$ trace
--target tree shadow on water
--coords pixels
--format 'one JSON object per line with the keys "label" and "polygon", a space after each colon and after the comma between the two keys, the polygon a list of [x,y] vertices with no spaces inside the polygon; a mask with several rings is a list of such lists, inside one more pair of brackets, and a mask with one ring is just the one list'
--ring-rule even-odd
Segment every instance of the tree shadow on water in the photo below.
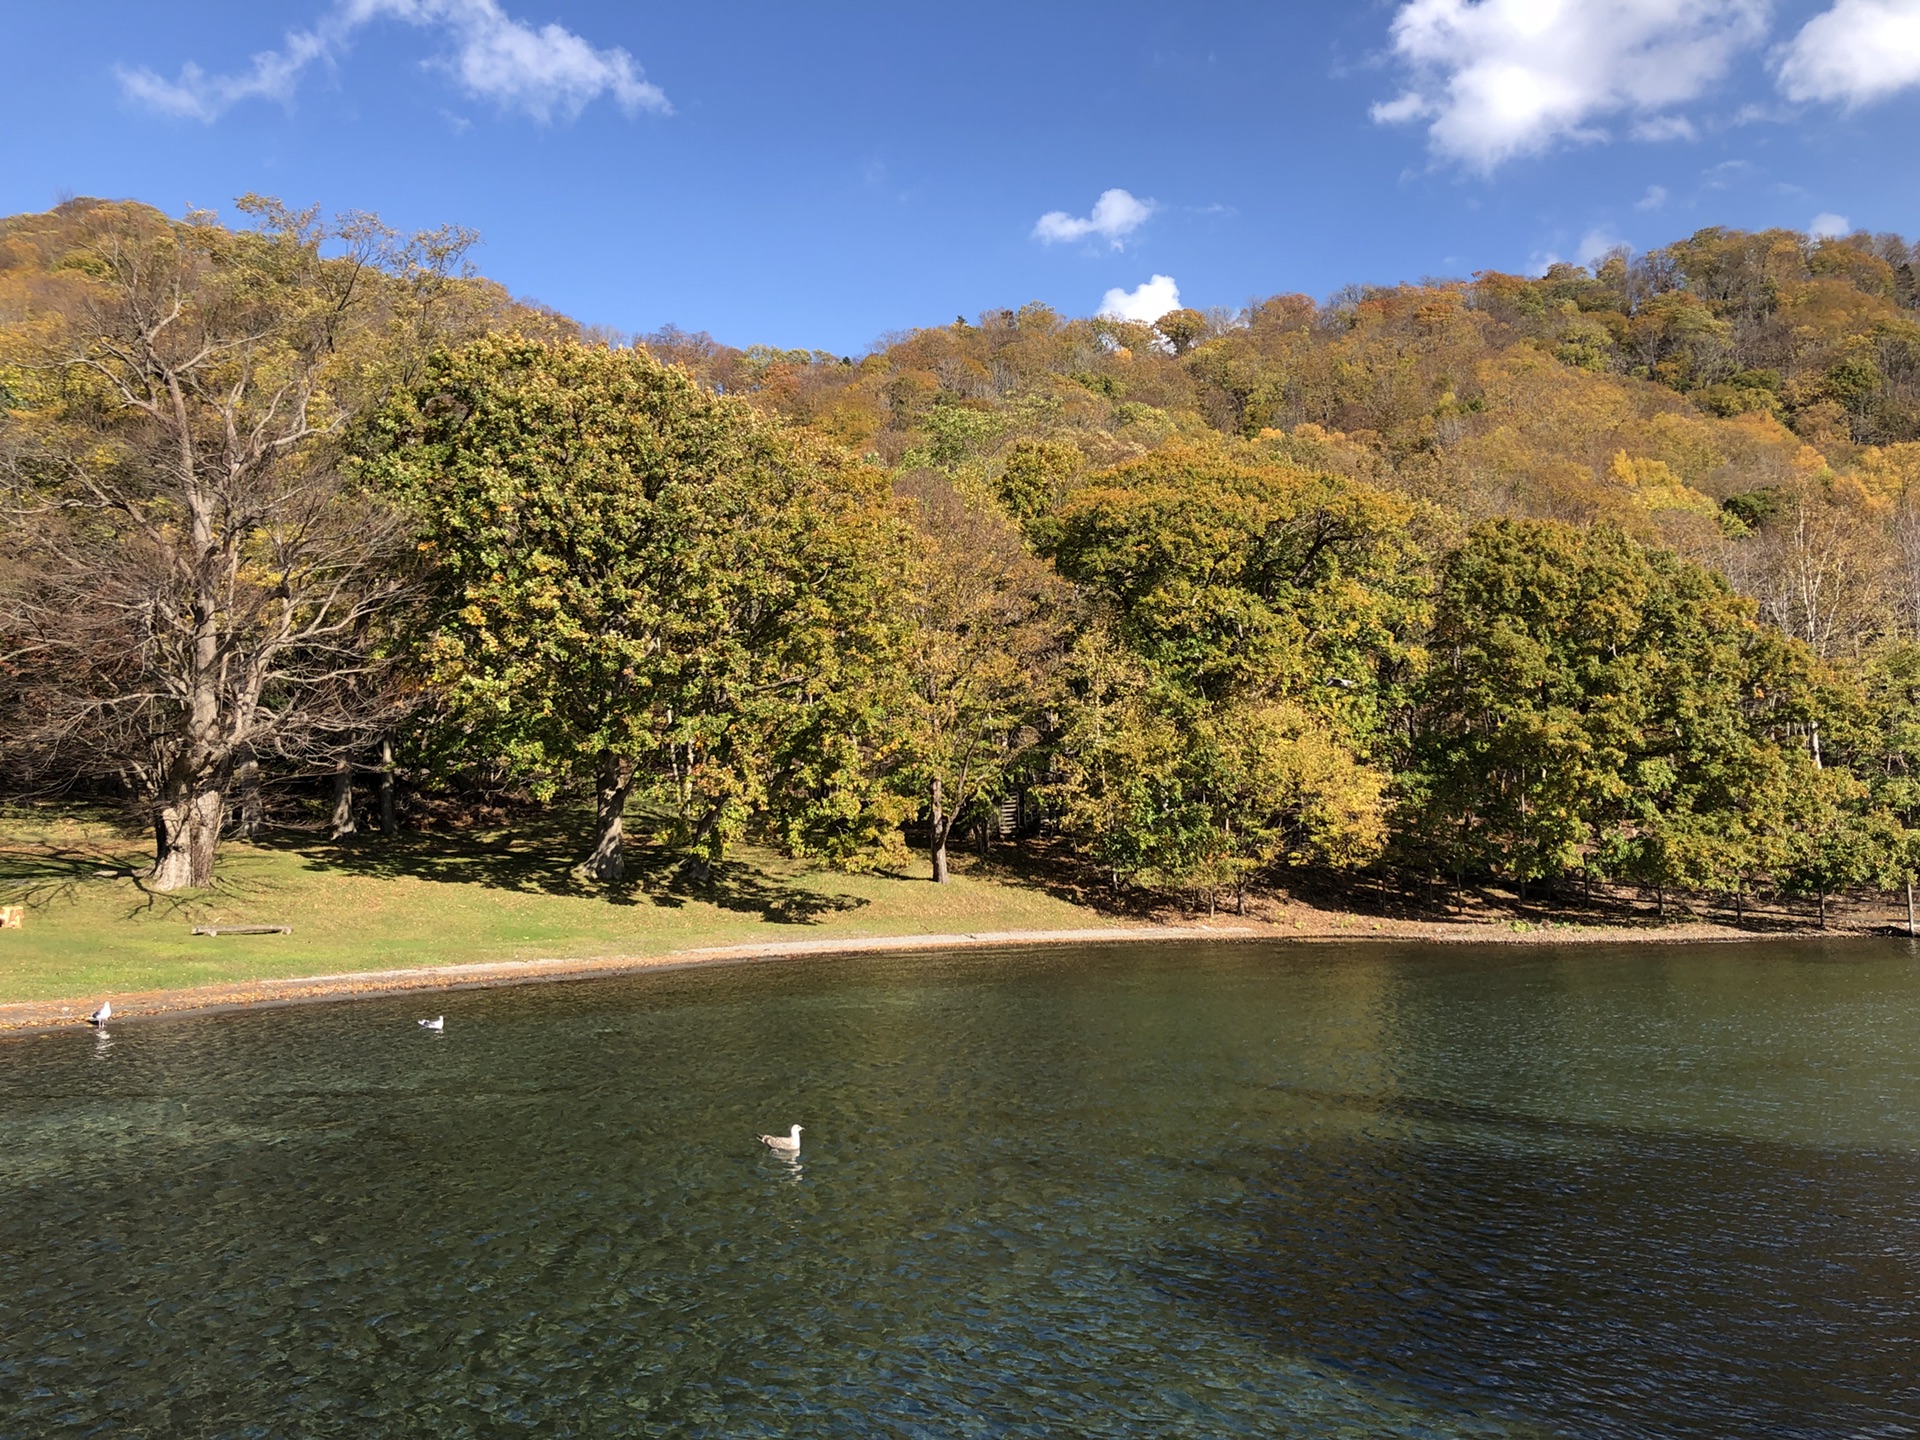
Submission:
{"label": "tree shadow on water", "polygon": [[584,879],[574,871],[583,847],[581,826],[543,815],[506,830],[409,833],[391,837],[375,834],[340,842],[280,832],[264,844],[299,855],[309,868],[377,878],[405,877],[439,883],[475,884],[519,893],[596,898],[615,905],[651,905],[672,909],[698,901],[779,924],[813,924],[824,916],[861,907],[866,900],[820,892],[753,860],[731,859],[701,866],[671,847],[653,843],[628,844],[626,880],[610,884]]}
{"label": "tree shadow on water", "polygon": [[1169,1251],[1159,1278],[1172,1293],[1289,1356],[1303,1356],[1442,1413],[1499,1417],[1553,1433],[1619,1437],[1828,1437],[1912,1434],[1920,1422],[1920,1374],[1911,1361],[1920,1315],[1911,1276],[1920,1248],[1920,1159],[1910,1154],[1571,1124],[1448,1102],[1378,1102],[1356,1097],[1317,1097],[1376,1112],[1375,1121],[1336,1137],[1323,1128],[1253,1163],[1247,1200],[1222,1217],[1247,1240],[1235,1249]]}

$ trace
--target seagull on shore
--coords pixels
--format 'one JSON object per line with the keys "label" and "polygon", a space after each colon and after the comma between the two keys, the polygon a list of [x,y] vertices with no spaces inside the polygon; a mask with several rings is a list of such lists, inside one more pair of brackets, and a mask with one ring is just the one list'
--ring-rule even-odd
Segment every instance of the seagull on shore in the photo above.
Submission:
{"label": "seagull on shore", "polygon": [[756,1138],[766,1146],[777,1153],[792,1155],[799,1153],[801,1142],[800,1138],[803,1127],[799,1123],[792,1126],[790,1136],[760,1135]]}
{"label": "seagull on shore", "polygon": [[431,1031],[443,1031],[445,1026],[445,1016],[441,1015],[432,1019],[421,1019],[417,1022],[419,1026]]}
{"label": "seagull on shore", "polygon": [[105,1002],[87,1017],[87,1023],[96,1027],[104,1027],[112,1017],[112,1007],[110,1000]]}

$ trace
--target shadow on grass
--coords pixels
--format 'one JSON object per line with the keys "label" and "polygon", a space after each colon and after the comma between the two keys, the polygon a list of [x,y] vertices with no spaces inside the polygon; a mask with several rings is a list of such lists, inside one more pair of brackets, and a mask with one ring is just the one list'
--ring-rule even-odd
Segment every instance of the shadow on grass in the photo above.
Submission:
{"label": "shadow on grass", "polygon": [[1136,884],[1115,889],[1108,874],[1057,837],[1050,837],[996,844],[986,858],[963,854],[956,848],[953,856],[956,872],[1032,891],[1117,919],[1144,923],[1164,920],[1175,906],[1168,895]]}
{"label": "shadow on grass", "polygon": [[146,887],[146,859],[130,860],[124,853],[91,846],[71,847],[45,846],[0,849],[0,903],[23,905],[32,910],[45,911],[60,903],[77,903],[84,887],[124,883],[132,892],[124,919],[144,916],[198,921],[211,905],[254,898],[272,886],[226,874],[219,875],[212,886],[205,890],[171,893],[155,891]]}
{"label": "shadow on grass", "polygon": [[[1308,903],[1371,917],[1437,922],[1456,921],[1502,924],[1519,930],[1573,925],[1656,931],[1673,925],[1707,924],[1757,935],[1821,933],[1816,912],[1779,894],[1748,895],[1737,909],[1728,897],[1687,892],[1665,896],[1625,883],[1540,882],[1524,890],[1504,881],[1478,880],[1459,885],[1378,873],[1347,874],[1323,871],[1299,871],[1288,875],[1287,893]],[[1837,900],[1829,907],[1833,931],[1886,928],[1876,921],[1877,904],[1871,895]]]}
{"label": "shadow on grass", "polygon": [[29,849],[23,848],[0,850],[0,901],[38,909],[75,898],[82,885],[104,879],[138,879],[138,870],[122,857],[94,847],[46,846]]}
{"label": "shadow on grass", "polygon": [[565,816],[532,816],[508,831],[404,833],[393,838],[375,834],[340,843],[283,831],[260,842],[263,847],[297,855],[310,869],[378,878],[406,877],[433,882],[475,884],[519,893],[598,898],[616,904],[675,908],[696,901],[781,924],[814,924],[824,916],[865,906],[865,899],[822,893],[792,882],[748,860],[727,859],[702,868],[690,864],[685,854],[661,844],[629,844],[626,880],[612,885],[588,881],[573,873],[582,844],[582,827]]}
{"label": "shadow on grass", "polygon": [[[1280,886],[1262,882],[1248,892],[1257,901],[1293,899],[1328,913],[1434,924],[1468,922],[1525,930],[1563,925],[1608,926],[1626,930],[1657,930],[1673,924],[1707,923],[1756,935],[1859,932],[1904,933],[1904,927],[1888,923],[1875,896],[1835,897],[1830,904],[1830,929],[1822,929],[1808,904],[1797,907],[1780,895],[1750,896],[1737,912],[1724,897],[1670,895],[1663,906],[1653,894],[1628,885],[1537,885],[1528,896],[1494,883],[1432,884],[1388,873],[1301,870],[1287,871]],[[1116,889],[1107,873],[1056,837],[996,845],[987,860],[972,859],[965,873],[1029,889],[1127,921],[1160,922],[1206,917],[1210,912],[1187,896],[1133,884]],[[1233,918],[1233,903],[1229,897],[1217,907],[1219,917]]]}

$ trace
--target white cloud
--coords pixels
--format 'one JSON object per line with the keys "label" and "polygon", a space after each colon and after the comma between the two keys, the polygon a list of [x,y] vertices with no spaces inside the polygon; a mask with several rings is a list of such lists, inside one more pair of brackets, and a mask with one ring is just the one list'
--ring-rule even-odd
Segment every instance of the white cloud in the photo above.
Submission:
{"label": "white cloud", "polygon": [[1380,102],[1371,107],[1370,115],[1377,123],[1402,123],[1427,117],[1435,113],[1438,105],[1417,91],[1407,91],[1392,101]]}
{"label": "white cloud", "polygon": [[1703,181],[1708,189],[1727,190],[1737,183],[1746,181],[1756,171],[1753,163],[1744,159],[1734,159],[1720,162],[1702,171]]}
{"label": "white cloud", "polygon": [[331,43],[316,32],[289,32],[283,51],[263,51],[252,56],[252,70],[238,75],[208,76],[192,61],[184,66],[177,81],[168,81],[148,69],[119,69],[119,77],[126,95],[161,113],[209,122],[235,103],[254,98],[289,100],[301,73],[314,61],[330,57]]}
{"label": "white cloud", "polygon": [[1629,132],[1633,139],[1649,142],[1660,142],[1674,140],[1692,141],[1698,138],[1698,132],[1692,121],[1684,116],[1667,114],[1647,117],[1633,122]]}
{"label": "white cloud", "polygon": [[1829,238],[1842,237],[1852,233],[1852,227],[1847,217],[1830,212],[1824,212],[1815,216],[1809,224],[1808,233],[1815,238]]}
{"label": "white cloud", "polygon": [[121,69],[118,74],[127,96],[163,113],[210,122],[245,100],[290,101],[304,73],[317,62],[334,63],[356,33],[378,19],[390,19],[441,32],[450,43],[450,53],[432,63],[451,74],[467,94],[546,122],[558,115],[573,119],[592,101],[608,95],[630,114],[642,109],[671,114],[669,100],[622,48],[600,49],[553,22],[536,29],[509,16],[496,0],[341,0],[309,30],[288,32],[280,49],[255,54],[249,71],[211,76],[194,63],[185,64],[177,80],[168,80],[147,68]]}
{"label": "white cloud", "polygon": [[1605,138],[1597,122],[1620,113],[1631,117],[1640,139],[1690,138],[1693,127],[1684,117],[1665,112],[1697,98],[1724,74],[1734,56],[1764,35],[1769,0],[1405,0],[1392,24],[1392,49],[1413,71],[1413,85],[1395,100],[1373,106],[1372,117],[1381,124],[1430,119],[1429,139],[1436,152],[1486,173],[1516,156],[1541,152],[1558,142]]}
{"label": "white cloud", "polygon": [[1628,248],[1622,239],[1603,228],[1595,228],[1587,232],[1582,238],[1575,253],[1579,264],[1592,268],[1617,249]]}
{"label": "white cloud", "polygon": [[1603,227],[1594,227],[1582,236],[1571,257],[1564,256],[1557,251],[1535,252],[1532,257],[1533,274],[1543,275],[1555,265],[1569,263],[1595,269],[1614,251],[1632,248],[1621,239]]}
{"label": "white cloud", "polygon": [[1836,0],[1832,7],[1808,22],[1780,52],[1778,78],[1781,90],[1793,101],[1834,101],[1857,107],[1920,83],[1920,0]]}
{"label": "white cloud", "polygon": [[1113,188],[1104,192],[1095,203],[1088,218],[1075,217],[1063,211],[1050,212],[1042,216],[1033,229],[1033,237],[1047,243],[1076,241],[1096,234],[1108,239],[1115,249],[1123,248],[1124,239],[1146,221],[1158,208],[1155,201],[1138,199],[1124,189]]}
{"label": "white cloud", "polygon": [[1664,186],[1650,185],[1642,199],[1635,204],[1635,209],[1642,211],[1656,211],[1663,208],[1670,195]]}
{"label": "white cloud", "polygon": [[1147,281],[1130,291],[1118,287],[1108,290],[1097,313],[1104,316],[1150,324],[1169,312],[1181,308],[1178,286],[1172,277],[1156,274]]}

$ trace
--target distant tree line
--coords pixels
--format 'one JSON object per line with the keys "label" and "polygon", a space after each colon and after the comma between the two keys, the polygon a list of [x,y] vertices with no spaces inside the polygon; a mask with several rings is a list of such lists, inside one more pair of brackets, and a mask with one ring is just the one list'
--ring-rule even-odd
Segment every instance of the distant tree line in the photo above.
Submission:
{"label": "distant tree line", "polygon": [[1757,890],[1826,898],[1910,881],[1920,850],[1920,337],[1911,248],[1898,239],[1707,231],[1636,261],[1259,303],[1235,313],[1175,312],[1151,327],[1023,309],[900,337],[862,358],[729,347],[673,330],[632,343],[514,300],[470,270],[464,231],[399,236],[365,215],[334,220],[250,198],[251,229],[90,200],[0,222],[0,462],[9,520],[0,552],[0,775],[12,795],[113,794],[153,828],[155,889],[209,884],[222,837],[258,833],[274,796],[331,794],[335,833],[354,829],[356,782],[371,780],[391,829],[397,772],[421,786],[511,785],[533,803],[586,802],[580,875],[609,883],[626,873],[630,807],[644,802],[696,876],[744,838],[844,866],[898,864],[909,828],[945,879],[952,842],[1037,813],[1109,881],[1232,901],[1304,870],[1535,887],[1617,882],[1746,905]]}

